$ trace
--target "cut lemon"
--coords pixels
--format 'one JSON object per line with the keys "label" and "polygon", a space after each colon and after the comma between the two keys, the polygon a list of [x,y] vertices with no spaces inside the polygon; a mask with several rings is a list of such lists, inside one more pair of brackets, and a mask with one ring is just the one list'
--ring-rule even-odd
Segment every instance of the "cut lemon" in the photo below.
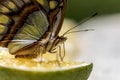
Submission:
{"label": "cut lemon", "polygon": [[87,80],[92,70],[93,64],[87,64],[83,62],[59,62],[59,65],[58,62],[54,61],[48,61],[40,63],[38,61],[25,59],[13,58],[15,57],[9,54],[1,54],[4,52],[0,52],[0,80]]}

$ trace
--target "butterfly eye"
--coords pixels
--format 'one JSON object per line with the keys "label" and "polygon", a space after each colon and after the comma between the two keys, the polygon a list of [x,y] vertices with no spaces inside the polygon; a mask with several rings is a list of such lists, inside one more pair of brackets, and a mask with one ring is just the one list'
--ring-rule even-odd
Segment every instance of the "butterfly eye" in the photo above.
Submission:
{"label": "butterfly eye", "polygon": [[58,4],[58,2],[56,1],[50,1],[49,3],[50,9],[52,9],[56,8],[56,7]]}

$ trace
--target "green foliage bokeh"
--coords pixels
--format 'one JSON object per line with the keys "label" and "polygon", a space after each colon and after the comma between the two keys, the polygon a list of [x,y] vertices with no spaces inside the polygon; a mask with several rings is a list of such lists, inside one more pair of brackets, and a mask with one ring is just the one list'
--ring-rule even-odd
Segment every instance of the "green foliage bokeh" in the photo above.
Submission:
{"label": "green foliage bokeh", "polygon": [[67,5],[66,18],[70,18],[75,20],[78,21],[79,21],[84,18],[93,14],[97,12],[99,15],[104,14],[108,14],[119,13],[120,11],[120,0],[67,0]]}

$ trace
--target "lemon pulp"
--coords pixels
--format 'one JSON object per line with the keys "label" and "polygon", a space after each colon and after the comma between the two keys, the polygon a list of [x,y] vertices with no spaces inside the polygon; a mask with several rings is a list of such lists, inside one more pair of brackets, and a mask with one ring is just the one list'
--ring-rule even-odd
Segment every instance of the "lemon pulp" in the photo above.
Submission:
{"label": "lemon pulp", "polygon": [[72,61],[68,62],[63,62],[65,61],[59,62],[59,65],[58,62],[54,61],[43,61],[41,64],[38,60],[32,59],[28,59],[14,58],[14,55],[12,55],[7,52],[6,51],[5,49],[4,51],[0,52],[0,66],[12,68],[22,69],[27,70],[31,71],[29,70],[44,71],[51,71],[62,70],[67,69],[74,68],[82,66],[89,65],[83,62],[70,62]]}

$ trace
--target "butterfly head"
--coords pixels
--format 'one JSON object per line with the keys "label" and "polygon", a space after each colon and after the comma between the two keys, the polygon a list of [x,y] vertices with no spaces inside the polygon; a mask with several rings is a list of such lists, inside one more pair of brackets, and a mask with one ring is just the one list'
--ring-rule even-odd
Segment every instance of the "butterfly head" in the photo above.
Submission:
{"label": "butterfly head", "polygon": [[68,37],[60,36],[56,39],[58,39],[59,43],[63,44],[67,39],[67,38]]}

